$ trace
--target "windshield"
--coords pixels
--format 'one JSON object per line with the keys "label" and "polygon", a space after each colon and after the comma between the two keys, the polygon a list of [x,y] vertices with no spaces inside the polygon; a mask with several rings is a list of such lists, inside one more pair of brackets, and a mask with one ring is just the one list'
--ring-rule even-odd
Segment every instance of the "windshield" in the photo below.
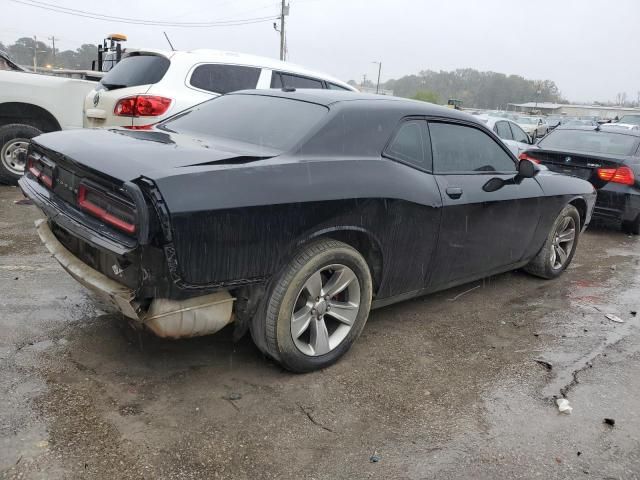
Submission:
{"label": "windshield", "polygon": [[621,155],[626,156],[631,155],[635,150],[638,137],[610,132],[591,130],[559,130],[555,129],[538,143],[539,148],[558,150],[567,150],[598,154]]}
{"label": "windshield", "polygon": [[328,112],[328,108],[317,104],[284,98],[244,94],[222,96],[204,103],[160,124],[158,128],[180,133],[186,133],[197,136],[209,136],[261,146],[281,151],[289,150],[307,134]]}
{"label": "windshield", "polygon": [[640,125],[640,115],[625,115],[620,118],[619,123],[624,123],[629,124]]}
{"label": "windshield", "polygon": [[155,55],[134,55],[124,58],[117,64],[101,79],[100,83],[108,90],[143,85],[154,84],[158,82],[162,79],[169,67],[170,61],[166,57]]}
{"label": "windshield", "polygon": [[537,119],[536,119],[533,117],[528,117],[522,116],[517,118],[517,122],[519,123],[528,124],[532,124],[537,123]]}

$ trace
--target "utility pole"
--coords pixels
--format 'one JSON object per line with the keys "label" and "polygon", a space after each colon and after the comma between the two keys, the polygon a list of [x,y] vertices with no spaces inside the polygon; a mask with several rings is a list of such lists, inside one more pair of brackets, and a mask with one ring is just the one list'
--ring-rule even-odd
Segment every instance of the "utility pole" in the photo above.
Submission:
{"label": "utility pole", "polygon": [[55,68],[56,62],[56,55],[55,40],[56,40],[55,36],[48,37],[48,39],[52,41],[53,60],[53,65]]}
{"label": "utility pole", "polygon": [[371,63],[379,64],[378,65],[378,72],[376,88],[376,94],[380,93],[379,92],[380,79],[381,69],[381,62],[377,61],[375,61]]}
{"label": "utility pole", "polygon": [[286,48],[285,25],[285,16],[289,15],[289,5],[286,4],[286,0],[281,0],[280,31],[279,29],[280,37],[280,60],[285,61],[286,59]]}
{"label": "utility pole", "polygon": [[34,47],[33,60],[33,64],[34,72],[37,72],[37,38],[34,34]]}
{"label": "utility pole", "polygon": [[362,87],[366,88],[366,74],[363,74],[363,76]]}

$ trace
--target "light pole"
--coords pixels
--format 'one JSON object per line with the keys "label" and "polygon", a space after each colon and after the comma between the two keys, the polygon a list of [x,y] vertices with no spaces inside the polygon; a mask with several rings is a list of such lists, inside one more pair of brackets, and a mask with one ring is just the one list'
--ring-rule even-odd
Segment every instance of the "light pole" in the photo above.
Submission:
{"label": "light pole", "polygon": [[371,62],[378,65],[378,72],[376,88],[376,94],[380,93],[379,92],[380,79],[381,69],[381,62],[377,61],[375,61]]}

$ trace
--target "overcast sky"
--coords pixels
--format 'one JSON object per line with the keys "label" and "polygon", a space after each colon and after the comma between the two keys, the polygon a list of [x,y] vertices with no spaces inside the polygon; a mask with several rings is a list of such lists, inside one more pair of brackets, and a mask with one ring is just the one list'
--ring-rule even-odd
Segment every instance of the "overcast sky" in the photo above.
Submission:
{"label": "overcast sky", "polygon": [[[376,77],[377,67],[372,61],[382,61],[382,79],[396,78],[426,69],[445,70],[467,67],[519,75],[533,79],[550,79],[556,82],[565,97],[573,101],[613,100],[618,92],[627,92],[629,99],[636,99],[640,90],[640,0],[423,0],[290,0],[291,8],[287,30],[290,61],[332,74],[345,80]],[[162,32],[166,30],[177,49],[214,48],[278,57],[279,39],[270,22],[242,26],[209,28],[167,28],[122,24],[69,16],[15,3],[9,0],[0,0],[0,41],[10,43],[20,36],[56,37],[59,49],[73,49],[81,43],[97,43],[109,32],[127,33],[130,46],[167,48]],[[42,0],[61,6],[121,17],[188,22],[197,22],[277,16],[280,2],[276,0],[199,0],[164,1],[156,0],[110,0],[103,2],[80,0]]]}

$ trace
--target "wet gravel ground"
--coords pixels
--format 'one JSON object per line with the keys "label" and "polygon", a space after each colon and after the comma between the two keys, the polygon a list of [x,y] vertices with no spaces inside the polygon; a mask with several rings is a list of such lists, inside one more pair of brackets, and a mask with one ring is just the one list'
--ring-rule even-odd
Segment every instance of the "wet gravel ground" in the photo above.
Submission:
{"label": "wet gravel ground", "polygon": [[[86,478],[107,479],[177,478],[290,479],[555,478],[640,479],[640,317],[631,313],[640,310],[640,239],[609,229],[593,228],[583,236],[572,267],[557,281],[542,281],[517,271],[373,312],[361,338],[342,361],[325,371],[304,375],[291,375],[260,356],[248,337],[235,344],[229,329],[210,337],[174,342],[132,335],[118,316],[96,302],[51,259],[35,234],[32,221],[40,216],[33,206],[13,204],[21,196],[16,188],[0,188],[0,477],[40,479]],[[552,397],[565,393],[574,409],[572,415],[559,414]],[[625,321],[617,324],[604,317],[609,312]],[[614,427],[603,423],[604,418],[615,418]],[[551,362],[551,371],[535,360]]]}

